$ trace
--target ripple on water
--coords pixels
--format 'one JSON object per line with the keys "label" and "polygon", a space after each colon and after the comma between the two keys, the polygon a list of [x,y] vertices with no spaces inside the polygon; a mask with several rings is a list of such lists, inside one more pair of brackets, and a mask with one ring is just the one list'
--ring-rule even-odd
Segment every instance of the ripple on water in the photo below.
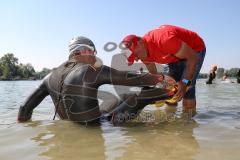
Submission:
{"label": "ripple on water", "polygon": [[54,108],[50,98],[46,99],[41,105],[34,110],[33,121],[23,124],[16,123],[16,118],[19,106],[37,85],[40,81],[20,81],[18,82],[0,82],[0,144],[0,155],[7,159],[15,159],[20,156],[26,159],[66,159],[66,157],[71,157],[71,159],[85,159],[89,158],[96,159],[159,159],[160,156],[163,159],[194,159],[197,155],[201,155],[200,159],[222,159],[228,159],[225,155],[233,155],[233,159],[239,159],[236,155],[239,151],[240,128],[239,124],[240,118],[240,87],[235,84],[229,84],[208,86],[203,83],[198,84],[197,89],[198,114],[194,118],[195,121],[182,121],[180,117],[181,104],[177,107],[176,112],[177,119],[174,121],[166,121],[166,114],[162,114],[166,109],[154,111],[159,118],[157,123],[135,123],[124,126],[115,126],[107,122],[100,127],[101,128],[80,126],[64,121],[51,121]]}

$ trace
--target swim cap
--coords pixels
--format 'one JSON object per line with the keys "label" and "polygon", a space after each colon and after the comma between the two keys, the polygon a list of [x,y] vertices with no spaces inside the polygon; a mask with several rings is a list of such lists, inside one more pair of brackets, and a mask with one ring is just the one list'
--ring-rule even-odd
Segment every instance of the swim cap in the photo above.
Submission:
{"label": "swim cap", "polygon": [[96,49],[94,43],[88,38],[81,36],[76,37],[72,38],[72,39],[69,44],[69,50],[70,54],[71,54],[77,51],[86,50],[90,50],[96,52]]}

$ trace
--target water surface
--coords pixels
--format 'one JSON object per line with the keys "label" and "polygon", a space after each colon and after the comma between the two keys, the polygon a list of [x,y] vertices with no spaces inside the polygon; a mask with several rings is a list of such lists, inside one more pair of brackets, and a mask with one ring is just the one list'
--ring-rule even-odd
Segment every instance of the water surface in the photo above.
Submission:
{"label": "water surface", "polygon": [[[89,159],[100,160],[107,159],[111,160],[126,159],[158,159],[169,160],[173,159],[184,160],[188,160],[192,159],[197,160],[210,160],[214,159],[223,160],[238,160],[240,156],[240,85],[234,83],[232,84],[222,83],[206,86],[203,81],[198,81],[197,88],[197,96],[198,102],[197,109],[198,113],[191,122],[181,118],[181,103],[176,108],[166,106],[159,109],[152,106],[146,107],[146,112],[154,113],[155,117],[151,121],[145,122],[133,122],[120,126],[113,126],[110,122],[105,122],[100,126],[84,126],[61,120],[52,120],[54,112],[54,107],[49,96],[34,110],[32,121],[25,123],[17,123],[16,119],[19,106],[25,99],[38,85],[41,81],[25,81],[7,82],[0,82],[0,160],[13,160],[17,159],[32,160],[40,160],[51,159],[55,160],[78,159]],[[173,113],[174,118],[168,117],[169,113]],[[111,90],[108,86],[104,86],[105,90]]]}

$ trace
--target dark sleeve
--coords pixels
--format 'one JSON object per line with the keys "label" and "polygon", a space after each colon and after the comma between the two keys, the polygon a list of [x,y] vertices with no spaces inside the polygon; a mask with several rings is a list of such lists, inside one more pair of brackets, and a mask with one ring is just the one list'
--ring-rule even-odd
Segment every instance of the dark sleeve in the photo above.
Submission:
{"label": "dark sleeve", "polygon": [[101,84],[112,84],[116,85],[135,86],[147,86],[154,85],[158,83],[162,77],[162,75],[158,75],[147,73],[137,74],[132,72],[126,71],[121,71],[105,66],[101,69],[99,76],[99,79]]}
{"label": "dark sleeve", "polygon": [[216,73],[215,72],[211,73],[213,74],[212,77],[214,80],[216,77]]}
{"label": "dark sleeve", "polygon": [[28,120],[31,119],[32,111],[33,113],[34,108],[38,106],[43,99],[48,95],[49,95],[47,88],[44,82],[42,82],[38,88],[28,97],[24,103],[20,106],[18,116],[18,120],[19,122],[23,122]]}

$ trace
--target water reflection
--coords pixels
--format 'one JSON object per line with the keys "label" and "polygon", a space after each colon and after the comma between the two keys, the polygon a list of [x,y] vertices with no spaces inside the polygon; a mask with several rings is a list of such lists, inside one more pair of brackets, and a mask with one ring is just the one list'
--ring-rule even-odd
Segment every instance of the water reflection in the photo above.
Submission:
{"label": "water reflection", "polygon": [[190,122],[185,124],[179,123],[173,122],[175,123],[164,123],[156,125],[142,127],[136,130],[133,128],[130,129],[127,135],[135,138],[134,142],[126,148],[127,152],[124,156],[130,159],[134,158],[135,159],[157,159],[155,158],[162,159],[181,159],[185,160],[192,159],[198,153],[199,147],[198,143],[193,135],[193,131],[197,126],[196,122]]}
{"label": "water reflection", "polygon": [[113,160],[113,159],[117,159],[123,157],[126,152],[127,146],[134,142],[133,141],[134,137],[130,136],[127,135],[128,131],[128,128],[126,127],[120,126],[116,126],[114,127],[110,122],[106,121],[107,122],[103,122],[101,126],[102,131],[102,135],[104,139],[104,143],[105,153],[106,159]]}
{"label": "water reflection", "polygon": [[88,127],[80,125],[65,121],[60,120],[55,122],[51,124],[42,126],[44,129],[43,131],[38,133],[38,135],[32,138],[32,140],[38,142],[39,145],[47,148],[47,151],[40,154],[41,157],[47,157],[51,159],[56,159],[60,160],[71,159],[73,160],[78,159],[94,159],[98,156],[98,159],[105,159],[104,150],[104,140],[102,136],[102,132],[99,126],[95,126]]}
{"label": "water reflection", "polygon": [[[0,89],[0,160],[6,160],[25,159],[23,160],[67,159],[114,159],[179,159],[177,160],[194,159],[198,160],[207,159],[238,160],[240,155],[239,153],[240,143],[240,127],[239,123],[240,117],[240,99],[240,84],[219,84],[207,86],[204,81],[198,83],[197,92],[197,108],[198,114],[193,118],[197,121],[186,121],[181,118],[181,106],[165,108],[155,109],[154,112],[156,116],[154,121],[138,122],[128,123],[127,125],[117,126],[113,127],[111,123],[106,122],[99,126],[93,126],[89,127],[76,125],[70,122],[62,121],[51,121],[54,111],[54,107],[50,98],[45,100],[35,111],[32,122],[22,124],[16,123],[16,118],[19,106],[28,95],[39,83],[39,81],[19,81],[15,82],[0,82]],[[176,116],[172,118],[167,116],[172,114]]]}
{"label": "water reflection", "polygon": [[45,147],[46,151],[42,152],[39,156],[43,158],[58,159],[100,159],[107,159],[111,160],[116,159],[154,159],[158,158],[165,159],[182,159],[186,160],[191,159],[196,155],[199,149],[199,146],[193,134],[194,129],[199,125],[195,121],[187,122],[178,121],[155,123],[143,123],[131,122],[127,124],[119,126],[112,126],[112,124],[108,122],[104,122],[99,126],[84,126],[61,120],[45,123],[39,123],[33,122],[28,124],[28,127],[39,128],[39,127],[44,128],[37,135],[32,138],[32,140],[38,143],[40,147]]}

